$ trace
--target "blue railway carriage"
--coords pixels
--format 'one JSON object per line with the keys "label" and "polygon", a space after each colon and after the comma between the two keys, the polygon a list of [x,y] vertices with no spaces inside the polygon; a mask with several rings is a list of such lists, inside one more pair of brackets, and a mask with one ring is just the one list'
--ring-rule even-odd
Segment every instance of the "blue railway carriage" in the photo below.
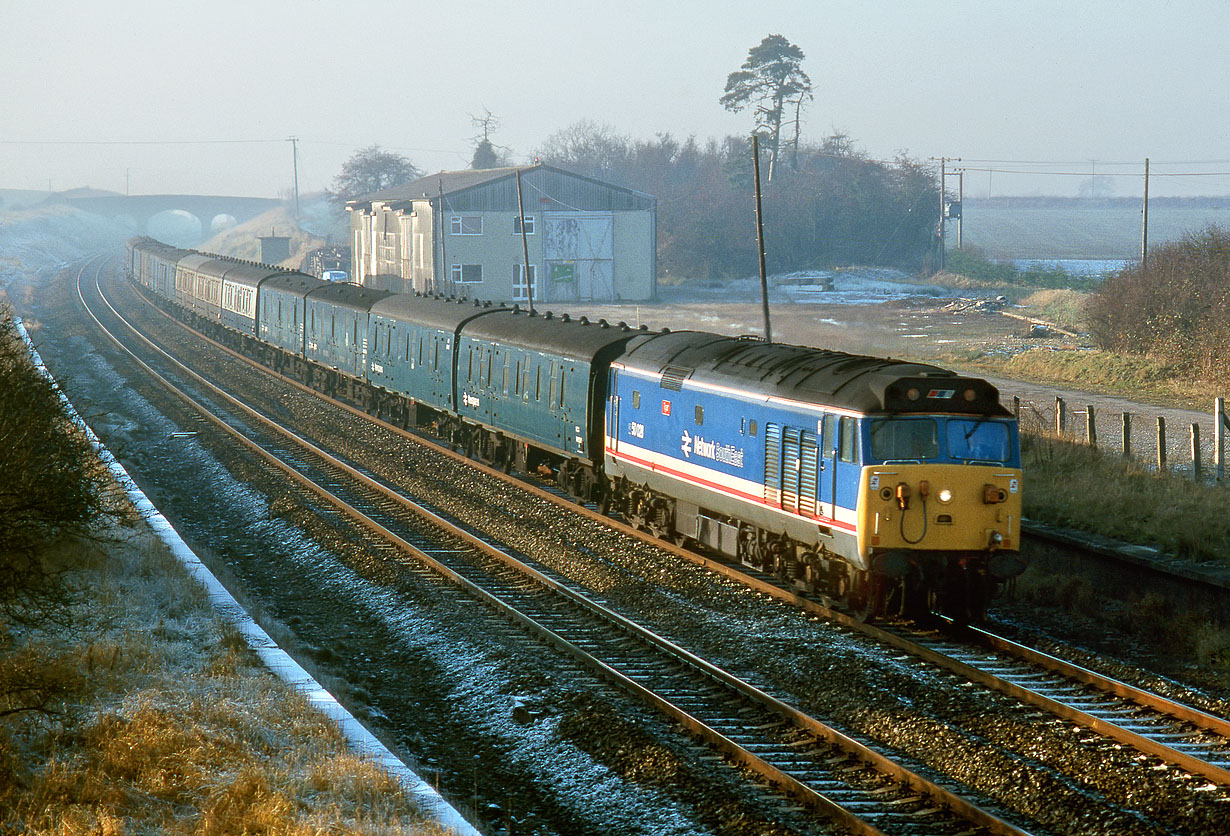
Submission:
{"label": "blue railway carriage", "polygon": [[128,241],[129,260],[127,265],[129,276],[143,286],[151,290],[158,295],[169,299],[172,295],[177,264],[181,258],[189,255],[191,251],[177,248],[148,237],[136,237]]}
{"label": "blue railway carriage", "polygon": [[925,611],[938,603],[923,597],[944,596],[944,611],[980,615],[997,584],[1019,573],[1020,467],[1016,424],[989,383],[930,366],[696,332],[675,332],[638,339],[611,369],[611,396],[607,404],[606,473],[613,481],[614,501],[630,520],[663,536],[691,540],[851,604],[864,614]]}
{"label": "blue railway carriage", "polygon": [[259,288],[257,313],[258,329],[257,338],[298,358],[303,358],[305,349],[306,296],[311,292],[327,284],[318,278],[299,272],[283,272],[265,279]]}
{"label": "blue railway carriage", "polygon": [[606,497],[602,466],[603,413],[607,394],[609,365],[638,333],[624,324],[613,326],[605,322],[514,311],[510,315],[481,317],[466,324],[457,345],[458,414],[467,425],[485,429],[480,433],[494,449],[504,443],[505,457],[502,464],[545,473],[549,467],[562,486],[579,499],[599,501]]}
{"label": "blue railway carriage", "polygon": [[442,437],[456,430],[455,351],[459,333],[465,324],[479,316],[511,313],[507,308],[474,305],[466,300],[414,294],[394,294],[373,303],[369,318],[368,383],[382,395],[381,409],[405,426],[429,427]]}
{"label": "blue railway carriage", "polygon": [[373,304],[389,296],[389,292],[356,285],[323,282],[305,296],[306,329],[304,359],[321,367],[334,370],[353,381],[365,381],[369,333],[369,313]]}

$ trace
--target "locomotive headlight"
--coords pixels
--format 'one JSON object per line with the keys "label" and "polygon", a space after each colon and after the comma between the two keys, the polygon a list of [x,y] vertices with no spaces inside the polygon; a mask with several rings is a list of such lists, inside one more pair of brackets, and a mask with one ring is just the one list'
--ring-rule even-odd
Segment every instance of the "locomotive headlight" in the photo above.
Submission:
{"label": "locomotive headlight", "polygon": [[945,488],[938,491],[937,497],[940,503],[948,504],[952,498],[952,493],[950,489]]}

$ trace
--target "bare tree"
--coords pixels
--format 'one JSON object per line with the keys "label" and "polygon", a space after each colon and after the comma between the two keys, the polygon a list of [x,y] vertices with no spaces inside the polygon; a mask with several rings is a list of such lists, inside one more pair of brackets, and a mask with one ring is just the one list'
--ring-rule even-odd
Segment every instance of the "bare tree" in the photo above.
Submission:
{"label": "bare tree", "polygon": [[543,161],[559,164],[584,175],[605,179],[617,179],[619,174],[625,170],[633,154],[632,141],[627,137],[619,134],[609,125],[584,119],[551,134],[535,152],[535,156]]}
{"label": "bare tree", "polygon": [[475,170],[500,167],[509,165],[508,148],[496,145],[492,142],[491,138],[500,125],[499,120],[486,107],[482,116],[471,115],[472,124],[481,131],[474,138],[475,148],[470,167]]}
{"label": "bare tree", "polygon": [[387,188],[407,183],[422,176],[423,172],[404,156],[383,150],[376,144],[357,152],[344,163],[338,175],[334,178],[332,188],[329,192],[330,198],[339,203],[344,203]]}
{"label": "bare tree", "polygon": [[813,100],[811,80],[801,66],[804,54],[800,48],[777,33],[765,37],[760,44],[750,49],[746,60],[739,71],[729,74],[720,102],[727,109],[737,113],[754,104],[756,129],[767,134],[769,149],[773,162],[779,157],[783,121],[788,107],[792,108],[794,129],[792,166],[797,167],[798,144],[803,103]]}

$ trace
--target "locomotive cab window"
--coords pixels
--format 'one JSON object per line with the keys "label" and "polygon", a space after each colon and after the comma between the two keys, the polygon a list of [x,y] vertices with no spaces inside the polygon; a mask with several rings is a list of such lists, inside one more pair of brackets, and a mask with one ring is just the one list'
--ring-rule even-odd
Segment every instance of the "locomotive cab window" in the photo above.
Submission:
{"label": "locomotive cab window", "polygon": [[970,461],[982,461],[1000,463],[1007,463],[1012,455],[1008,427],[1003,423],[981,419],[965,419],[949,418],[946,423],[946,438],[948,453],[952,458]]}
{"label": "locomotive cab window", "polygon": [[853,463],[858,461],[856,421],[853,417],[841,417],[840,422],[840,461]]}
{"label": "locomotive cab window", "polygon": [[870,430],[872,458],[878,461],[911,461],[937,458],[939,454],[937,423],[934,418],[891,418],[872,421]]}

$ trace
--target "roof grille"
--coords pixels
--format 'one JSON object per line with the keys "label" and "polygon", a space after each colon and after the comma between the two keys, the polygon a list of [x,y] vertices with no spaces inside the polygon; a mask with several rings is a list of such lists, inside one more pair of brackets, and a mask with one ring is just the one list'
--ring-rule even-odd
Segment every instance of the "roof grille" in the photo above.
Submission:
{"label": "roof grille", "polygon": [[681,391],[683,381],[692,373],[693,369],[675,366],[667,366],[663,371],[660,384],[662,388],[677,391]]}

